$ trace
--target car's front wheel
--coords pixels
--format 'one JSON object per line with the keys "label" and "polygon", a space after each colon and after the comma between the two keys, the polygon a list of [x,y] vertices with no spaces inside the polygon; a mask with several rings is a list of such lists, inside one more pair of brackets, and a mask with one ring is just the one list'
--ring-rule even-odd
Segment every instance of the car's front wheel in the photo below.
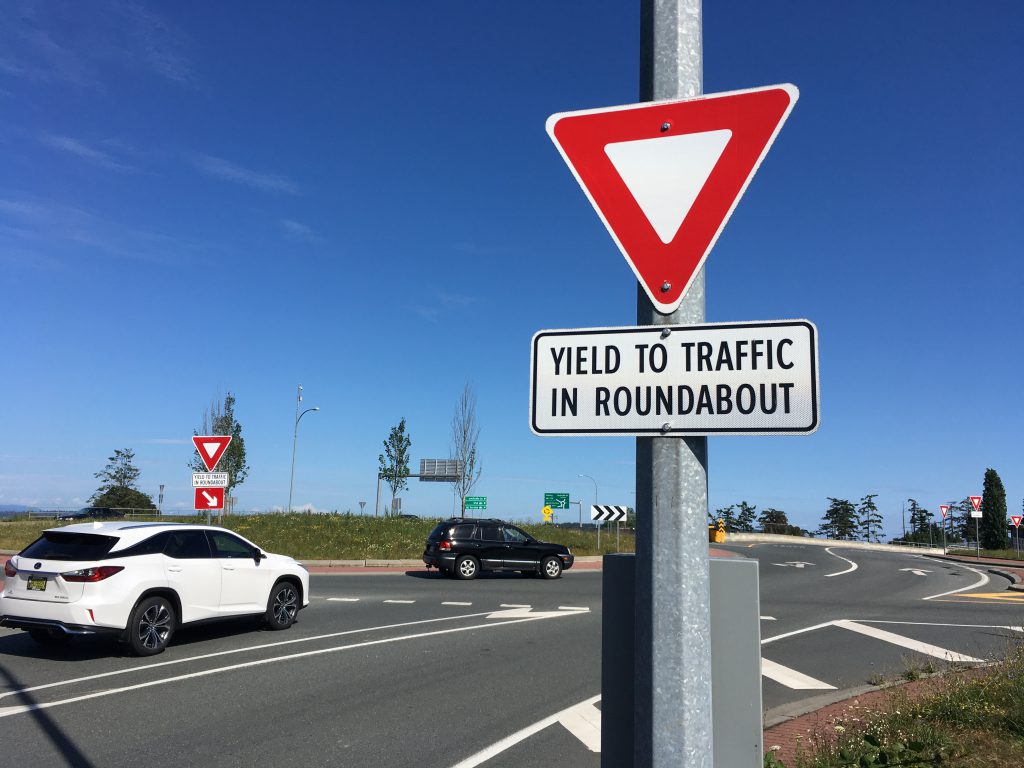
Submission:
{"label": "car's front wheel", "polygon": [[175,627],[175,611],[171,603],[165,597],[153,596],[139,602],[131,614],[128,627],[128,644],[133,653],[139,656],[151,656],[163,652],[170,640]]}
{"label": "car's front wheel", "polygon": [[455,574],[459,579],[468,580],[476,578],[479,572],[479,565],[475,558],[468,556],[463,556],[457,562],[455,568]]}
{"label": "car's front wheel", "polygon": [[265,617],[265,621],[271,630],[283,630],[289,628],[295,621],[299,607],[299,591],[291,582],[284,581],[275,585],[271,592]]}
{"label": "car's front wheel", "polygon": [[543,560],[541,567],[541,573],[545,579],[554,579],[559,578],[562,572],[562,564],[558,558],[549,556]]}

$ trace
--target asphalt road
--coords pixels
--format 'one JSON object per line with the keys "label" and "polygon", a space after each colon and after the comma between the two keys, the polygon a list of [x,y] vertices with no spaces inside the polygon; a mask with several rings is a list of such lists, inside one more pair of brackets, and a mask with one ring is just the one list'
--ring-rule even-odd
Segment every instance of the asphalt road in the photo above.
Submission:
{"label": "asphalt road", "polygon": [[[425,768],[547,766],[553,761],[574,766],[599,766],[594,739],[599,730],[601,573],[574,570],[555,582],[501,574],[463,583],[412,570],[408,573],[312,576],[313,602],[293,629],[279,633],[258,630],[250,620],[183,630],[164,654],[147,660],[121,656],[113,645],[86,638],[56,650],[41,650],[23,633],[0,629],[0,755],[11,765],[111,766],[142,760],[149,766],[245,766],[267,761],[283,766],[421,766]],[[1024,593],[1005,593],[1006,582],[957,565],[907,555],[809,546],[758,545],[734,550],[760,561],[763,656],[770,675],[762,678],[764,704],[769,714],[797,710],[822,697],[834,697],[881,675],[896,677],[909,667],[941,667],[952,653],[975,659],[987,658],[1022,635]]]}

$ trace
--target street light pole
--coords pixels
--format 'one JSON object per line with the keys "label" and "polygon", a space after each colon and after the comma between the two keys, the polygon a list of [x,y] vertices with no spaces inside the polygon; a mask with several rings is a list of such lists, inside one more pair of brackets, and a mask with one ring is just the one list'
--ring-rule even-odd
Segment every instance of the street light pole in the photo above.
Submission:
{"label": "street light pole", "polygon": [[291,468],[291,475],[288,506],[288,512],[292,512],[292,503],[294,483],[295,459],[296,454],[297,438],[299,423],[302,417],[307,413],[314,411],[320,411],[319,407],[307,409],[299,414],[299,405],[302,400],[302,385],[298,385],[296,405],[296,414],[293,439],[293,450]]}
{"label": "street light pole", "polygon": [[[584,474],[579,474],[578,477],[590,479],[594,485],[594,504],[596,507],[598,496],[596,480],[592,476]],[[597,523],[598,540],[597,545],[600,550],[600,520]],[[580,506],[580,526],[582,529],[582,503]]]}

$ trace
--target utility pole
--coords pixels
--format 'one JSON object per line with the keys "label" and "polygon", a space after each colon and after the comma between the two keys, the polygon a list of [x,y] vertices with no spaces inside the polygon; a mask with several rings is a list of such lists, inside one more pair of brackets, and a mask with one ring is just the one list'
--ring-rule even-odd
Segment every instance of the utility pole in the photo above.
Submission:
{"label": "utility pole", "polygon": [[[634,694],[635,698],[634,766],[649,768],[712,768],[712,702],[710,630],[710,583],[706,521],[708,509],[707,437],[636,437],[636,551]],[[703,93],[701,0],[641,0],[640,101],[693,98]],[[705,279],[703,267],[695,276],[678,309],[667,315],[657,311],[638,283],[637,290],[637,325],[695,325],[705,321]]]}

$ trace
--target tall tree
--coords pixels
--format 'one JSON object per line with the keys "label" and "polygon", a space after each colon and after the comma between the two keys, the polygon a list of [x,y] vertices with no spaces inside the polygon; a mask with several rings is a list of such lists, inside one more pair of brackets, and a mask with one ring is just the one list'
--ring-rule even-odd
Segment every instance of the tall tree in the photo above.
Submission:
{"label": "tall tree", "polygon": [[736,519],[736,530],[740,532],[753,532],[755,529],[754,524],[756,520],[755,511],[756,513],[756,506],[750,504],[744,500],[739,503],[738,508],[738,513]]}
{"label": "tall tree", "polygon": [[460,500],[460,509],[464,517],[465,511],[465,499],[479,480],[482,470],[482,465],[477,450],[480,429],[476,414],[476,397],[467,382],[457,403],[452,421],[451,456],[459,462],[463,472],[454,485],[454,491]]}
{"label": "tall tree", "polygon": [[[228,484],[225,490],[225,498],[230,497],[233,488],[245,481],[250,469],[246,462],[246,450],[241,426],[235,416],[235,396],[229,391],[222,402],[212,401],[209,410],[203,414],[201,430],[194,430],[194,435],[214,435],[225,436],[230,435],[232,439],[216,467],[216,471],[228,473]],[[193,472],[207,472],[205,465],[196,452],[188,465]]]}
{"label": "tall tree", "polygon": [[91,505],[102,507],[123,508],[155,509],[152,498],[138,490],[137,483],[140,471],[134,464],[134,452],[130,449],[115,449],[114,455],[108,457],[108,462],[104,469],[93,475],[102,482],[90,500]]}
{"label": "tall tree", "polygon": [[973,505],[969,497],[966,497],[957,504],[958,533],[963,541],[972,541],[975,537],[976,525],[971,515],[973,511]]}
{"label": "tall tree", "polygon": [[784,511],[773,508],[765,508],[757,519],[763,533],[771,533],[782,534],[787,533],[790,526],[786,513]]}
{"label": "tall tree", "polygon": [[987,468],[984,476],[981,506],[982,517],[980,523],[981,548],[991,550],[1005,549],[1009,547],[1006,495],[1002,482],[996,470]]}
{"label": "tall tree", "polygon": [[913,498],[908,498],[910,533],[909,538],[915,541],[922,543],[929,541],[930,514],[928,510],[923,507]]}
{"label": "tall tree", "polygon": [[827,497],[831,504],[823,516],[818,532],[829,536],[834,539],[851,540],[855,538],[857,527],[855,507],[849,500]]}
{"label": "tall tree", "polygon": [[390,509],[394,513],[394,502],[397,495],[400,491],[408,486],[407,479],[410,472],[409,466],[411,439],[406,432],[406,421],[403,416],[398,425],[391,428],[388,438],[384,443],[385,453],[379,455],[379,476],[386,481],[391,490],[392,500]]}
{"label": "tall tree", "polygon": [[862,497],[857,507],[857,514],[858,526],[861,537],[866,541],[880,542],[883,519],[874,500],[878,494],[869,494]]}

